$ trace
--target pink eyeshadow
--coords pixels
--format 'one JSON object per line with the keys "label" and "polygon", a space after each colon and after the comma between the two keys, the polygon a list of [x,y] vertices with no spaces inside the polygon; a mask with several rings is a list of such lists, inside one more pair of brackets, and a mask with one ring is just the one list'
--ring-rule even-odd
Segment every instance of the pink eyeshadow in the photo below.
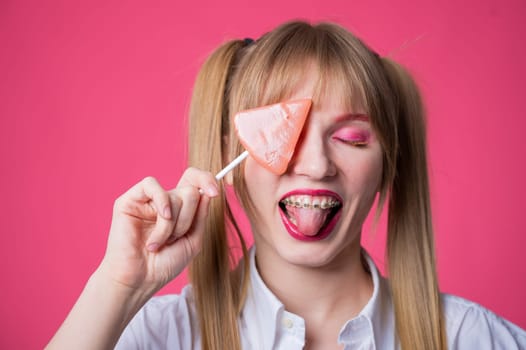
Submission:
{"label": "pink eyeshadow", "polygon": [[343,141],[352,142],[365,142],[369,141],[370,137],[370,133],[369,132],[364,130],[346,129],[342,129],[334,134],[334,137]]}

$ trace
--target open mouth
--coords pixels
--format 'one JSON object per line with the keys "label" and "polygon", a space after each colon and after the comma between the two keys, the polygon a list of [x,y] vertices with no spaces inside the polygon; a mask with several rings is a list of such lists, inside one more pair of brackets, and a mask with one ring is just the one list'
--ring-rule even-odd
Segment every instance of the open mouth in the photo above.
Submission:
{"label": "open mouth", "polygon": [[286,195],[279,203],[281,218],[287,230],[294,238],[306,241],[311,241],[323,239],[331,233],[340,216],[342,206],[342,202],[339,196],[330,191],[310,191],[295,191]]}

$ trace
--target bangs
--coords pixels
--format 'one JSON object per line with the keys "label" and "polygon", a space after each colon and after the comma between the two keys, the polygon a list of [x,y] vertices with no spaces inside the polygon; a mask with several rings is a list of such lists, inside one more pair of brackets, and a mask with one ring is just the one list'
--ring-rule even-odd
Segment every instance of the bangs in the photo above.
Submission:
{"label": "bangs", "polygon": [[239,110],[269,105],[290,99],[302,86],[307,79],[317,79],[312,98],[314,105],[318,105],[328,97],[340,99],[340,104],[349,110],[361,109],[369,112],[366,101],[366,94],[364,90],[366,83],[357,72],[360,68],[355,59],[357,54],[347,42],[342,40],[321,25],[316,27],[304,26],[291,31],[278,40],[274,38],[265,42],[264,37],[251,56],[257,62],[252,62],[252,66],[259,67],[262,72],[260,83],[246,84],[244,91],[255,90],[250,94],[254,97],[251,101],[245,100]]}

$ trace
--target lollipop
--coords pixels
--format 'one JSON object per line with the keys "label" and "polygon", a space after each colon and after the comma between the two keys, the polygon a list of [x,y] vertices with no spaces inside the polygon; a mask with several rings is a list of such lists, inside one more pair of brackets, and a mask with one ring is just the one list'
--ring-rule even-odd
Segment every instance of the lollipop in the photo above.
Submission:
{"label": "lollipop", "polygon": [[220,179],[236,166],[250,154],[260,165],[277,175],[283,174],[287,168],[307,117],[312,103],[311,99],[296,100],[284,102],[239,112],[234,117],[235,128],[241,143],[246,150],[216,175],[216,179]]}

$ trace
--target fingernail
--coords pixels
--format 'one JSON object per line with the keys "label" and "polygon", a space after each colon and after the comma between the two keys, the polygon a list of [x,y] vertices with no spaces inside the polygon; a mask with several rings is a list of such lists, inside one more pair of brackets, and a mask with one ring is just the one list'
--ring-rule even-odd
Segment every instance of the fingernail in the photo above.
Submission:
{"label": "fingernail", "polygon": [[168,205],[164,207],[163,213],[163,217],[166,219],[171,219],[171,213],[172,215],[170,207]]}
{"label": "fingernail", "polygon": [[206,194],[211,197],[214,197],[218,195],[219,194],[218,189],[213,186],[208,186],[206,189]]}
{"label": "fingernail", "polygon": [[147,250],[151,252],[156,252],[159,248],[160,245],[157,243],[151,243],[147,246]]}

